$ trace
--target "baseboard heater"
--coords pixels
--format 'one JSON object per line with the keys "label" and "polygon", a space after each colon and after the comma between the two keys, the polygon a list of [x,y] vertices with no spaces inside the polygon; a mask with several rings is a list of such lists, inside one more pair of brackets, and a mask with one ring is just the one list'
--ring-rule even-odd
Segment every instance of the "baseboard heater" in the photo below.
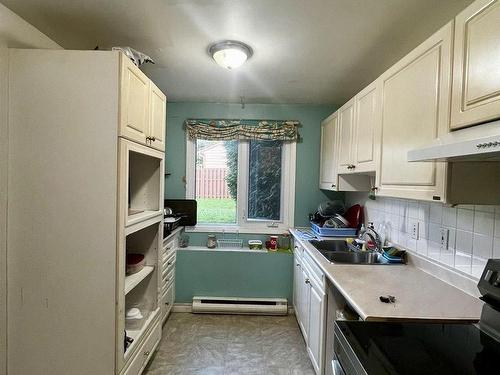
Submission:
{"label": "baseboard heater", "polygon": [[279,298],[250,298],[228,297],[206,297],[194,296],[192,303],[192,313],[209,313],[232,314],[278,315],[286,315],[288,311],[287,299]]}

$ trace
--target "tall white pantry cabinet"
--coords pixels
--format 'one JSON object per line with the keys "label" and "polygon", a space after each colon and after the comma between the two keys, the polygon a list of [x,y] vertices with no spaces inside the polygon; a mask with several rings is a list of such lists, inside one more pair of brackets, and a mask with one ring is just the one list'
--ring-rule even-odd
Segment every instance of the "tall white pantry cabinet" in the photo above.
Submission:
{"label": "tall white pantry cabinet", "polygon": [[[62,375],[83,375],[140,374],[161,337],[158,259],[162,241],[165,117],[166,98],[152,82],[122,54],[110,51],[14,50],[9,51],[9,115],[7,284],[7,363],[9,375],[41,374]],[[126,251],[145,254],[146,266],[140,273],[128,277],[125,273]],[[140,307],[144,316],[143,324],[128,330],[125,323],[125,309],[132,306]],[[124,351],[125,329],[134,342]]]}

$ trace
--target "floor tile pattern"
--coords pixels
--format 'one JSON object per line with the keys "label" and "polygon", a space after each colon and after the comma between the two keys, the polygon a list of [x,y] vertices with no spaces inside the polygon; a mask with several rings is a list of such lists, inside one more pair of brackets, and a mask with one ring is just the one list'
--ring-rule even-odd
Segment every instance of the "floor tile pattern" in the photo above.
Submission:
{"label": "floor tile pattern", "polygon": [[177,375],[192,374],[215,375],[237,374],[280,375],[315,375],[306,351],[305,345],[294,315],[280,317],[264,316],[225,315],[213,315],[181,313],[173,313],[163,327],[163,337],[155,354],[144,374],[149,375]]}

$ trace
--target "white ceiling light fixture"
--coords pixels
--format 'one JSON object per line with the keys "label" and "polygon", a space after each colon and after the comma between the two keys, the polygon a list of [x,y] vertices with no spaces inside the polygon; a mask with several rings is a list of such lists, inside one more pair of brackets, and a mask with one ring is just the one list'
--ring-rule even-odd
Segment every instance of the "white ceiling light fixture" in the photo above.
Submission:
{"label": "white ceiling light fixture", "polygon": [[253,51],[251,47],[244,43],[238,41],[228,40],[223,41],[211,44],[208,51],[210,55],[218,65],[230,70],[241,66],[253,55]]}

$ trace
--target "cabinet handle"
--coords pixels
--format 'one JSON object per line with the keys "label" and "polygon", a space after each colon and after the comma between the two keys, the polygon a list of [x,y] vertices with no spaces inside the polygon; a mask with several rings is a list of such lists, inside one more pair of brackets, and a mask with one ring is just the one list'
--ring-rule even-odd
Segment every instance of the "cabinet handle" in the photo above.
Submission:
{"label": "cabinet handle", "polygon": [[144,356],[149,356],[150,352],[149,351],[145,351],[147,352],[144,352]]}
{"label": "cabinet handle", "polygon": [[167,262],[167,266],[169,266],[173,264],[171,262]]}
{"label": "cabinet handle", "polygon": [[164,302],[166,303],[164,304],[168,306],[169,304],[169,302]]}
{"label": "cabinet handle", "polygon": [[310,284],[310,281],[307,277],[305,280],[305,284]]}
{"label": "cabinet handle", "polygon": [[151,135],[150,140],[154,142],[156,139],[153,135],[152,137]]}
{"label": "cabinet handle", "polygon": [[334,184],[331,185],[332,189],[333,188],[337,186]]}
{"label": "cabinet handle", "polygon": [[299,263],[297,263],[296,266],[300,268],[301,267]]}

